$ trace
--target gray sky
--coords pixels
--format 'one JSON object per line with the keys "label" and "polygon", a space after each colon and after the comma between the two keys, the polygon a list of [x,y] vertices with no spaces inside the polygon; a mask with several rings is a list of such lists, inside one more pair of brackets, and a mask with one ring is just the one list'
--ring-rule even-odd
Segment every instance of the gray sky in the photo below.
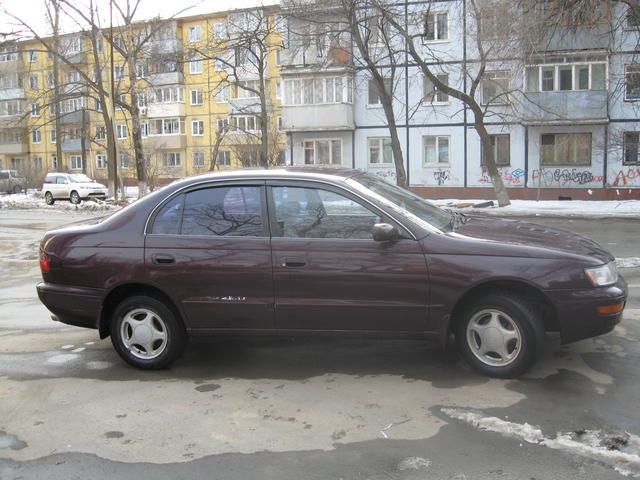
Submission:
{"label": "gray sky", "polygon": [[[192,7],[185,11],[179,16],[188,16],[238,8],[242,8],[264,4],[274,4],[275,0],[141,0],[140,6],[135,19],[140,20],[157,16],[167,17],[174,15],[187,7]],[[0,31],[10,31],[15,28],[15,21],[3,13],[8,12],[18,17],[26,22],[40,34],[48,34],[44,13],[44,0],[0,0]],[[93,0],[101,11],[103,25],[107,25],[108,16],[109,0]],[[64,30],[78,30],[77,25],[74,29],[73,24],[66,24]],[[76,5],[89,4],[87,0],[75,0]],[[127,0],[113,0],[124,6]],[[128,0],[132,3],[136,0]]]}

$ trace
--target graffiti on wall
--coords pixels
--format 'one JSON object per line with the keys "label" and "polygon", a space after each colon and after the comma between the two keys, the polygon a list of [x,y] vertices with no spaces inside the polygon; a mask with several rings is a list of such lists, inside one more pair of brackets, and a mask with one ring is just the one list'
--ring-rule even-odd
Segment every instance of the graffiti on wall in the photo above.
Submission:
{"label": "graffiti on wall", "polygon": [[451,178],[451,174],[450,170],[445,170],[439,169],[433,172],[433,177],[437,185],[440,186],[445,185]]}
{"label": "graffiti on wall", "polygon": [[[522,185],[524,180],[525,172],[519,167],[512,170],[508,167],[504,167],[498,169],[503,182],[507,185],[513,186]],[[478,183],[485,184],[492,184],[490,176],[488,172],[487,167],[483,166],[482,169],[480,178],[478,179]]]}
{"label": "graffiti on wall", "polygon": [[396,173],[395,169],[378,169],[380,170],[375,170],[375,175],[391,183],[395,184],[396,182]]}
{"label": "graffiti on wall", "polygon": [[617,187],[622,186],[640,186],[640,167],[634,166],[621,169],[615,176],[611,186]]}
{"label": "graffiti on wall", "polygon": [[533,170],[531,178],[533,184],[540,182],[542,186],[580,186],[603,181],[603,176],[594,175],[590,170],[583,170],[575,168],[557,168],[553,169]]}

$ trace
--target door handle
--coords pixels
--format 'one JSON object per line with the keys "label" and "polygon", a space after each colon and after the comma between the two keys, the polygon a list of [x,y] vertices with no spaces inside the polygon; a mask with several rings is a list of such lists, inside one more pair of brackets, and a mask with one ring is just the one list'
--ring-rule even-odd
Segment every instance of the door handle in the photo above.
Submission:
{"label": "door handle", "polygon": [[282,267],[289,268],[297,268],[306,266],[306,261],[304,258],[294,257],[284,257],[286,258],[282,258],[280,263]]}
{"label": "door handle", "polygon": [[175,259],[176,258],[171,255],[165,254],[155,254],[151,256],[153,263],[159,265],[166,265],[175,263]]}

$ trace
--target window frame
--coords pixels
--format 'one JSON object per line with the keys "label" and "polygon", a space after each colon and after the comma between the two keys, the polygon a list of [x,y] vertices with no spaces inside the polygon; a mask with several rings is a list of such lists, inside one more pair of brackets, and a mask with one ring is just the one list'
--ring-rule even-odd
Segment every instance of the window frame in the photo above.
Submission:
{"label": "window frame", "polygon": [[[424,28],[421,36],[423,44],[444,43],[450,41],[450,19],[447,11],[441,10],[439,11],[429,11],[425,13],[424,20]],[[438,38],[440,31],[438,24],[438,16],[446,14],[446,38]],[[433,21],[434,28],[434,39],[427,39],[428,30],[427,32],[428,18],[430,16],[434,16],[434,23]]]}
{"label": "window frame", "polygon": [[[204,96],[203,89],[201,88],[190,89],[190,105],[193,106],[199,106],[204,104]],[[195,95],[195,104],[194,101],[194,93]]]}
{"label": "window frame", "polygon": [[[375,79],[369,77],[367,80],[367,99],[366,108],[382,108],[382,102],[380,101],[376,103],[370,103],[371,97],[371,86],[373,81],[374,88],[377,90],[378,88],[377,84],[375,84]],[[383,81],[389,81],[392,83],[388,86],[391,88],[389,93],[393,100],[393,89],[394,87],[392,79],[388,77],[383,77]],[[378,100],[382,100],[380,95],[378,92]]]}
{"label": "window frame", "polygon": [[[367,137],[367,163],[368,167],[394,167],[395,164],[393,156],[393,151],[391,148],[391,162],[384,162],[384,146],[385,140],[389,140],[391,142],[391,136],[373,136],[371,137]],[[373,141],[378,142],[378,146],[380,153],[380,157],[381,161],[377,163],[371,163],[371,144]]]}
{"label": "window frame", "polygon": [[[226,242],[228,238],[252,240],[270,238],[270,219],[268,215],[267,204],[266,186],[264,180],[252,181],[239,181],[232,181],[205,182],[187,186],[180,189],[169,196],[155,206],[148,218],[145,226],[144,235],[167,237],[169,236],[182,238],[207,239],[211,240],[215,239],[219,239]],[[262,224],[263,230],[261,236],[250,236],[228,235],[221,236],[215,235],[194,235],[172,234],[152,233],[153,227],[157,216],[165,205],[172,201],[178,196],[183,195],[183,211],[184,209],[184,202],[188,193],[199,190],[211,188],[215,188],[238,187],[260,187],[261,211]]]}
{"label": "window frame", "polygon": [[[511,166],[511,142],[510,133],[498,133],[496,134],[490,134],[490,137],[495,138],[495,141],[493,145],[492,152],[494,159],[495,163],[498,168]],[[498,137],[508,137],[508,150],[509,154],[508,163],[498,163],[497,153],[498,153]],[[481,143],[481,165],[482,167],[486,166],[485,155],[485,150]]]}
{"label": "window frame", "polygon": [[[452,146],[451,139],[451,135],[442,134],[444,135],[434,134],[436,135],[422,135],[422,166],[426,168],[451,167],[451,153]],[[440,138],[447,138],[448,142],[448,160],[446,163],[434,162],[427,162],[426,148],[426,143],[427,139],[432,137],[436,139],[436,156],[439,160],[440,154]]]}
{"label": "window frame", "polygon": [[[69,166],[70,170],[75,171],[82,171],[83,169],[83,162],[82,155],[70,155],[69,158]],[[74,161],[78,161],[79,158],[79,162],[80,166],[73,167]]]}
{"label": "window frame", "polygon": [[[591,167],[593,164],[593,132],[558,132],[556,133],[540,133],[539,156],[539,164],[542,168],[549,167]],[[572,163],[567,161],[559,163],[549,163],[543,161],[543,144],[542,142],[543,136],[552,135],[554,136],[554,161],[557,157],[557,153],[555,152],[556,144],[556,137],[563,135],[589,135],[590,140],[589,145],[589,159],[588,163]]]}
{"label": "window frame", "polygon": [[[342,165],[343,155],[343,145],[342,138],[336,137],[332,137],[328,138],[309,138],[303,139],[302,145],[303,151],[303,157],[304,165]],[[317,149],[316,142],[329,142],[329,153],[330,157],[329,159],[329,163],[319,163],[316,161],[317,157]],[[337,164],[333,162],[333,155],[332,142],[334,141],[339,141],[340,145],[340,160]],[[306,159],[305,155],[306,151],[306,142],[313,142],[313,163],[310,164],[306,163]]]}
{"label": "window frame", "polygon": [[[623,131],[623,154],[622,158],[624,166],[636,166],[640,165],[640,131]],[[637,137],[636,148],[636,160],[632,162],[627,162],[627,147],[628,143],[626,139],[628,135],[634,135]]]}
{"label": "window frame", "polygon": [[[427,76],[423,74],[422,79],[422,94],[421,103],[425,104],[434,105],[449,105],[451,101],[449,95],[440,91],[437,87]],[[437,78],[448,86],[449,86],[449,73],[439,73],[435,75]],[[433,87],[433,91],[429,93],[429,95],[426,94],[426,85],[428,81]],[[437,98],[441,95],[446,96],[446,100],[440,100]],[[442,81],[442,77],[446,77],[446,81]],[[433,99],[428,99],[431,95]]]}
{"label": "window frame", "polygon": [[191,122],[191,136],[198,137],[204,136],[204,120],[198,119],[193,119]]}
{"label": "window frame", "polygon": [[631,73],[637,75],[639,81],[637,90],[640,90],[640,63],[632,63],[624,65],[624,102],[636,102],[640,101],[640,93],[631,97],[628,94],[628,84],[627,79],[630,72],[628,71],[631,67],[635,69],[635,72]]}

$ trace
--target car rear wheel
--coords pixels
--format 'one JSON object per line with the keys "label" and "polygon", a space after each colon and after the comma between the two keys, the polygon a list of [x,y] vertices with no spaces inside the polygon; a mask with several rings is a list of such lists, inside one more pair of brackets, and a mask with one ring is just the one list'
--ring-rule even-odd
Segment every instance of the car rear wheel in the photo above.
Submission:
{"label": "car rear wheel", "polygon": [[475,300],[463,313],[457,326],[456,341],[462,355],[473,368],[483,374],[500,378],[511,378],[519,376],[531,368],[536,360],[538,351],[544,341],[544,330],[538,314],[528,302],[514,295],[502,294],[489,294]]}
{"label": "car rear wheel", "polygon": [[183,325],[170,308],[158,299],[146,296],[134,296],[122,301],[117,307],[112,318],[110,332],[113,345],[120,356],[129,364],[142,369],[159,369],[166,368],[181,356],[186,345],[187,336]]}
{"label": "car rear wheel", "polygon": [[13,189],[13,193],[16,194],[20,193],[22,192],[22,188],[18,185],[15,185]]}
{"label": "car rear wheel", "polygon": [[70,202],[73,204],[80,204],[81,200],[81,199],[77,191],[72,191],[70,194]]}
{"label": "car rear wheel", "polygon": [[46,192],[45,195],[45,201],[47,205],[53,205],[55,201],[51,192]]}

